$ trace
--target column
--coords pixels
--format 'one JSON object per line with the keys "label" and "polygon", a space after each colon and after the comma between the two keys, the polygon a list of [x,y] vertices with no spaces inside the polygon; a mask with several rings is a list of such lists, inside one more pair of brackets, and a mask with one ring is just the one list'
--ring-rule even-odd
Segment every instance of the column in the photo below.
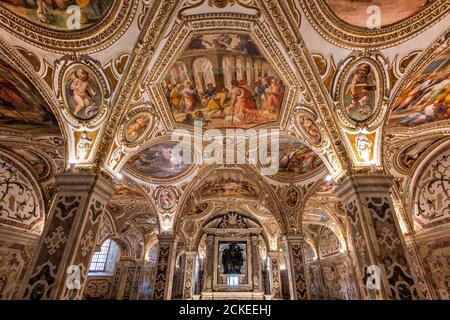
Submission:
{"label": "column", "polygon": [[309,295],[306,277],[306,266],[304,261],[303,244],[303,237],[296,235],[287,235],[287,240],[289,260],[289,264],[291,277],[291,285],[294,295],[294,300],[308,300]]}
{"label": "column", "polygon": [[[342,199],[349,225],[349,232],[355,253],[357,269],[357,282],[361,289],[362,296],[367,299],[419,299],[415,282],[412,273],[405,243],[398,222],[389,190],[392,184],[393,178],[385,175],[357,175],[345,178],[338,187],[336,193]],[[381,274],[379,283],[377,274]]]}
{"label": "column", "polygon": [[113,283],[113,288],[111,292],[111,298],[118,300],[136,300],[138,297],[140,284],[142,276],[142,264],[134,259],[130,258],[125,258],[120,260],[117,264],[115,272],[112,283]]}
{"label": "column", "polygon": [[272,295],[272,299],[277,300],[281,300],[282,298],[281,278],[280,269],[280,253],[278,252],[268,252],[269,261],[270,265],[271,290]]}
{"label": "column", "polygon": [[176,251],[177,243],[177,239],[175,235],[160,235],[159,240],[159,244],[156,275],[154,288],[153,293],[153,300],[170,300],[172,291],[172,283],[175,265]]}
{"label": "column", "polygon": [[262,261],[259,254],[259,245],[260,239],[256,236],[252,236],[251,240],[252,242],[252,262],[253,284],[253,291],[256,292],[263,292],[262,274],[261,269],[261,261]]}
{"label": "column", "polygon": [[206,247],[205,268],[205,274],[204,291],[206,292],[210,292],[212,291],[213,281],[213,276],[214,254],[214,236],[212,235],[208,235],[206,241]]}
{"label": "column", "polygon": [[191,300],[192,298],[194,288],[195,266],[195,261],[197,253],[196,251],[192,251],[190,252],[186,252],[185,255],[186,258],[185,263],[184,282],[183,295],[183,299],[186,300]]}
{"label": "column", "polygon": [[56,177],[57,190],[49,210],[49,214],[37,248],[29,267],[20,291],[20,298],[37,300],[46,299],[53,300],[66,299],[82,299],[84,287],[86,283],[89,266],[95,249],[95,243],[102,215],[110,198],[114,192],[114,185],[99,175],[87,173],[64,173]]}

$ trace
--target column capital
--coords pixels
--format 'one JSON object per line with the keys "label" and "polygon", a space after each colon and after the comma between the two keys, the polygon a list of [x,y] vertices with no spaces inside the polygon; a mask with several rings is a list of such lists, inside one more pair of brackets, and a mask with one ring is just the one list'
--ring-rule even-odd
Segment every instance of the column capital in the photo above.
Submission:
{"label": "column capital", "polygon": [[288,244],[299,243],[303,243],[304,239],[304,236],[299,234],[288,234],[286,235],[286,239],[288,243]]}
{"label": "column capital", "polygon": [[278,251],[268,251],[267,254],[268,257],[271,258],[279,258],[280,256],[280,252]]}
{"label": "column capital", "polygon": [[178,240],[178,236],[177,236],[174,234],[160,234],[158,237],[159,242],[161,243],[165,243],[170,242],[170,243],[179,241]]}
{"label": "column capital", "polygon": [[197,251],[186,251],[185,253],[186,257],[191,257],[191,258],[196,256],[198,253]]}
{"label": "column capital", "polygon": [[372,195],[385,195],[389,193],[389,190],[393,183],[394,176],[386,175],[375,174],[371,175],[367,174],[365,175],[354,175],[345,177],[337,187],[335,192],[338,197],[342,198],[346,198],[355,193],[360,194],[365,194],[369,193]]}
{"label": "column capital", "polygon": [[59,191],[76,191],[85,192],[88,190],[92,190],[96,188],[98,193],[102,196],[108,199],[115,193],[115,189],[114,184],[110,180],[105,178],[101,176],[97,173],[85,172],[81,173],[77,172],[67,172],[55,175],[56,185]]}

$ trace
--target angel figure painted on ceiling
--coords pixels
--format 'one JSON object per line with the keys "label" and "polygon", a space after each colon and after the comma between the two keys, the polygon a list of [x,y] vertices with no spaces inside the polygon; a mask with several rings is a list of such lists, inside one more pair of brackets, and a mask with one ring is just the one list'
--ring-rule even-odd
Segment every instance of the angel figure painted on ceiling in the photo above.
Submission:
{"label": "angel figure painted on ceiling", "polygon": [[346,93],[344,97],[344,102],[345,108],[352,119],[356,121],[363,121],[369,118],[373,113],[376,103],[376,97],[375,92],[377,88],[373,75],[372,67],[367,63],[360,63],[356,68],[352,75],[347,82],[346,88],[345,89]]}

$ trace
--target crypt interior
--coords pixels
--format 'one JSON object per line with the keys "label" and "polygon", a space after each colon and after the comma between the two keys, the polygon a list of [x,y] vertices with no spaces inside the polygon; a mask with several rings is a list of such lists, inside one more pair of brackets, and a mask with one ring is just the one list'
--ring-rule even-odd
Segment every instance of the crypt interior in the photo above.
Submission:
{"label": "crypt interior", "polygon": [[[450,288],[450,0],[353,1],[349,0],[98,0],[0,0],[0,300],[226,300],[449,300]],[[275,173],[268,167],[277,164]]]}

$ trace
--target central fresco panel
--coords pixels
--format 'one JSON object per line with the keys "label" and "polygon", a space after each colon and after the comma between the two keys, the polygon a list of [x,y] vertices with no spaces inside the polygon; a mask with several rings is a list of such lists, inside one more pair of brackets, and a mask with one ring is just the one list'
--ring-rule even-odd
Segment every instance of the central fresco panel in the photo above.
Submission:
{"label": "central fresco panel", "polygon": [[207,34],[194,37],[187,46],[166,76],[163,85],[164,92],[173,117],[177,123],[191,125],[198,121],[208,128],[248,128],[277,121],[283,104],[285,93],[285,85],[276,71],[270,64],[248,35],[227,33],[225,34]]}

